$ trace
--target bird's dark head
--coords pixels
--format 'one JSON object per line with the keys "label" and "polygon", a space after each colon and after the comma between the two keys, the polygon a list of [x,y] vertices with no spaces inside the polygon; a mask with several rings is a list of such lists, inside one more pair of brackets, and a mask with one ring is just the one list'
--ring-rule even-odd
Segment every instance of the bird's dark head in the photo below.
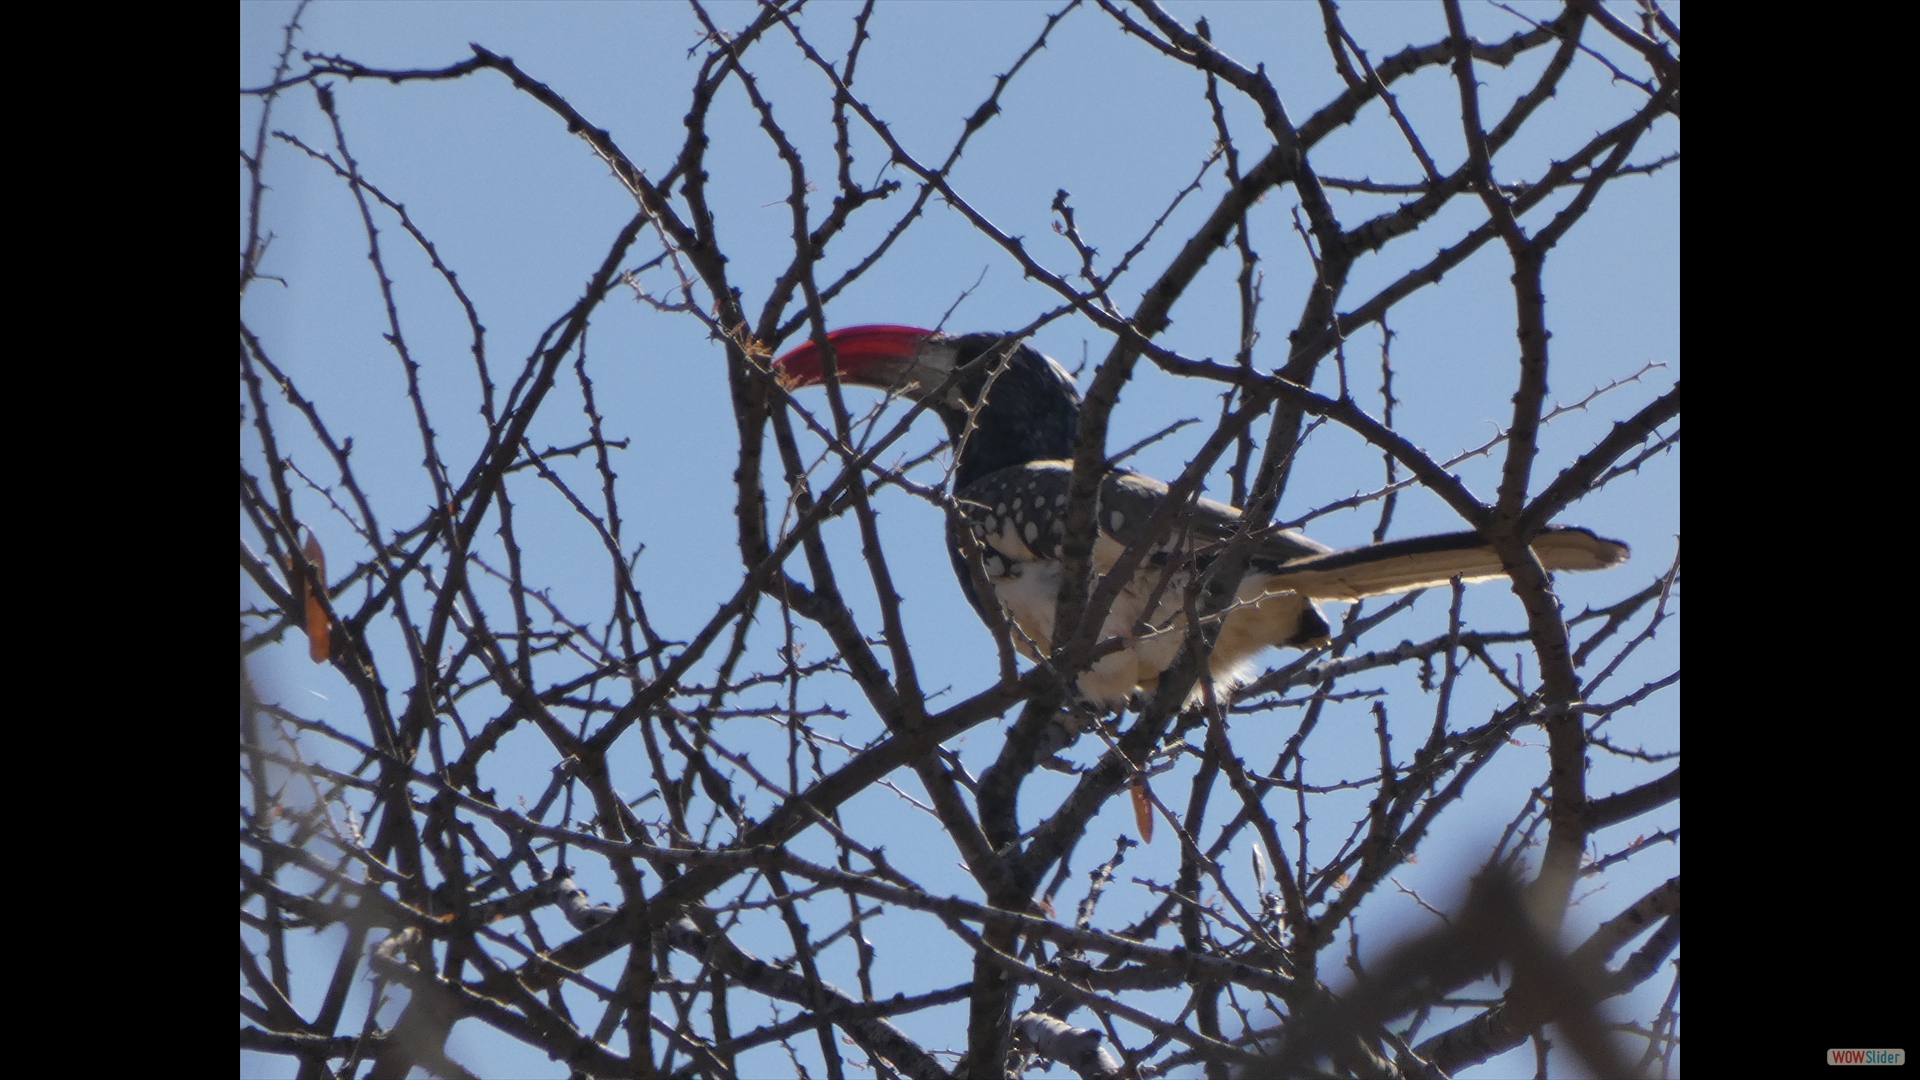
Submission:
{"label": "bird's dark head", "polygon": [[[867,325],[838,329],[828,334],[840,382],[897,391],[925,403],[940,416],[954,442],[964,441],[954,481],[962,486],[997,469],[1032,461],[1070,457],[1080,400],[1070,375],[1058,364],[1028,346],[991,332],[952,336],[918,328],[893,325]],[[781,356],[773,365],[783,384],[792,389],[824,382],[824,359],[816,343],[808,341]]]}

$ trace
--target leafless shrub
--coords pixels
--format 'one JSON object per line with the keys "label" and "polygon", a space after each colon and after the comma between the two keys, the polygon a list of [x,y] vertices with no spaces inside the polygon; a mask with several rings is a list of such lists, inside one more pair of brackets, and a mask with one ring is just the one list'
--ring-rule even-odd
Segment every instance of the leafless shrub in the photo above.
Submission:
{"label": "leafless shrub", "polygon": [[[1677,804],[1677,550],[1670,478],[1680,396],[1667,356],[1570,366],[1551,302],[1610,283],[1555,278],[1558,250],[1615,193],[1671,180],[1679,112],[1678,28],[1653,0],[1632,10],[1573,0],[1534,19],[1442,0],[1431,38],[1363,49],[1331,1],[1319,10],[1336,92],[1323,102],[1284,100],[1254,47],[1150,4],[1070,1],[994,56],[937,62],[986,94],[954,136],[892,123],[899,99],[863,89],[888,9],[763,4],[729,26],[700,6],[690,95],[647,107],[686,115],[678,150],[641,157],[542,71],[477,44],[457,64],[397,69],[302,50],[297,13],[272,80],[245,89],[240,290],[242,1070],[295,1061],[301,1077],[507,1072],[501,1035],[586,1076],[891,1075],[1453,1075],[1532,1040],[1543,1074],[1555,1040],[1595,1069],[1665,1074],[1677,1063],[1678,828],[1632,829]],[[1070,547],[1059,650],[1030,668],[959,608],[938,535],[952,506],[950,479],[911,411],[833,389],[788,393],[768,371],[775,352],[850,321],[848,298],[925,269],[912,239],[957,222],[1029,291],[990,328],[1084,339],[1093,353],[1076,459],[1085,471],[1145,441],[1139,467],[1219,483],[1256,524],[1366,515],[1375,540],[1414,502],[1493,543],[1513,582],[1349,609],[1326,649],[1288,655],[1233,699],[1182,709],[1208,643],[1198,634],[1151,700],[1117,716],[1070,719],[1072,678],[1097,655],[1103,593]],[[537,340],[503,340],[428,223],[434,192],[388,189],[350,119],[483,89],[584,142],[631,205]],[[1184,72],[1207,146],[1176,190],[1130,189],[1147,225],[1131,233],[1100,224],[1052,181],[1047,146],[1024,156],[1058,241],[998,227],[961,163],[1046,59],[1050,36],[1096,25],[1115,70]],[[322,287],[276,237],[276,178],[298,171],[350,203],[367,259],[359,304],[383,321],[387,356],[312,364],[281,311]],[[1500,269],[1475,288],[1518,343],[1461,367],[1459,395],[1407,389],[1403,335],[1439,334],[1415,308],[1476,257]],[[630,343],[609,361],[607,319],[641,335],[697,330],[709,343],[676,377],[727,391],[670,437],[634,432]],[[1579,500],[1647,513],[1630,566],[1568,585],[1541,572],[1525,541]],[[771,147],[786,205],[752,219],[711,154],[754,139]],[[1398,145],[1406,168],[1392,176],[1336,176],[1334,136],[1359,129]],[[656,570],[647,545],[728,527],[689,581]],[[1235,313],[1221,360],[1168,327],[1213,302]],[[1461,412],[1499,427],[1485,445],[1432,454],[1421,445]],[[922,320],[958,304],[978,262],[928,278]],[[349,699],[307,702],[286,675],[309,654]],[[1158,132],[1110,152],[1113,175],[1183,142]],[[1317,480],[1317,461],[1384,462],[1371,481]],[[805,72],[816,96],[800,109],[757,72]],[[901,595],[944,595],[948,628],[931,634]],[[1612,115],[1572,135],[1553,109],[1571,99]],[[1186,407],[1213,397],[1218,415],[1150,441]],[[472,132],[481,154],[541,154]],[[732,489],[675,482],[697,462]]]}

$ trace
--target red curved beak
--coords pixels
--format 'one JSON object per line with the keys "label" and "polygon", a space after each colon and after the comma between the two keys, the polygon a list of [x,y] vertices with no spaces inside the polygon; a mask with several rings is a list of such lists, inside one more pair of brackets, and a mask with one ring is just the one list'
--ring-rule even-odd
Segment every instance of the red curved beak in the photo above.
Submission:
{"label": "red curved beak", "polygon": [[[907,326],[876,324],[841,328],[830,332],[826,339],[832,344],[839,377],[843,382],[891,388],[901,371],[911,364],[933,331]],[[823,356],[813,341],[809,340],[780,356],[772,365],[783,385],[789,388],[818,384],[824,380]]]}

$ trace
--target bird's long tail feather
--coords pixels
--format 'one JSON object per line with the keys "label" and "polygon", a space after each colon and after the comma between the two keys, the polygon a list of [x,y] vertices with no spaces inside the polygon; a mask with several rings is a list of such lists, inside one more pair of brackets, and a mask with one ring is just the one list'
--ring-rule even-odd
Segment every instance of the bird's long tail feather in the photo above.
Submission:
{"label": "bird's long tail feather", "polygon": [[[1270,570],[1270,584],[1313,599],[1352,600],[1444,584],[1457,575],[1468,582],[1498,577],[1505,573],[1497,554],[1477,532],[1458,532],[1387,542],[1299,559]],[[1630,553],[1627,545],[1576,527],[1554,527],[1536,537],[1531,546],[1544,568],[1550,571],[1603,569],[1625,562]]]}

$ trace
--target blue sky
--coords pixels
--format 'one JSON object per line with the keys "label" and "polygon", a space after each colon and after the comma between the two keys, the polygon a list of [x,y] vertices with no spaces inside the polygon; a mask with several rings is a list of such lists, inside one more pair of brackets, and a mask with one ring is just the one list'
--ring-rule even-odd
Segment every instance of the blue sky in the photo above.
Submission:
{"label": "blue sky", "polygon": [[[353,151],[367,177],[407,208],[479,308],[496,373],[510,373],[579,292],[634,204],[601,162],[548,111],[490,72],[448,83],[332,82]],[[1002,113],[974,138],[953,182],[973,205],[1058,272],[1077,264],[1049,209],[1057,190],[1069,191],[1079,226],[1111,261],[1196,177],[1214,139],[1197,74],[1156,57],[1095,8],[1070,14],[1002,98]],[[587,348],[608,436],[632,440],[617,464],[630,535],[647,544],[635,571],[663,634],[689,637],[738,584],[732,505],[733,429],[722,355],[695,319],[657,312],[627,295],[601,307]],[[703,33],[682,5],[559,3],[319,3],[307,9],[296,48],[400,68],[444,67],[470,56],[469,41],[510,57],[610,133],[630,159],[656,175],[676,157]],[[413,525],[431,500],[353,200],[324,167],[277,141],[269,148],[268,257],[241,310],[276,358],[355,440],[355,461],[389,529]],[[1671,386],[1679,371],[1679,166],[1612,184],[1548,262],[1555,402],[1664,364],[1547,428],[1535,490],[1622,418]],[[1438,458],[1484,443],[1509,417],[1515,349],[1506,255],[1493,244],[1392,314],[1400,432]],[[855,84],[915,156],[934,162],[1056,6],[917,2],[879,8]],[[965,331],[1019,326],[1057,300],[938,199],[883,263],[832,304],[830,322],[932,324],[970,287],[947,328]],[[923,682],[963,699],[992,681],[994,647],[952,580],[935,510],[893,495],[878,504]],[[785,172],[736,86],[716,106],[708,170],[730,272],[753,313],[791,253]],[[465,316],[388,214],[379,221],[408,336],[449,461],[467,462],[484,437]],[[1296,123],[1339,92],[1313,4],[1177,3],[1167,7],[1186,23],[1204,14],[1221,49],[1250,66],[1262,62]],[[1634,546],[1630,570],[1562,579],[1569,612],[1630,594],[1674,558],[1679,533],[1677,451],[1562,515]],[[1512,797],[1543,777],[1544,736],[1529,728],[1398,879],[1436,903],[1518,806]],[[1536,122],[1494,161],[1501,181],[1527,179],[1636,107],[1640,92],[1582,61]],[[605,610],[605,571],[574,554],[598,543],[555,494],[529,483],[515,490],[522,540],[559,606],[591,615]],[[1212,389],[1143,368],[1116,411],[1110,445],[1120,448],[1185,416],[1203,420],[1129,462],[1155,476],[1178,473],[1219,411]],[[1255,208],[1253,243],[1264,257],[1261,366],[1277,366],[1312,272],[1293,224],[1295,193],[1282,188]],[[833,188],[827,95],[796,49],[769,41],[748,62],[816,177],[816,218]],[[1306,445],[1279,516],[1289,519],[1381,483],[1380,456],[1352,434],[1328,428]],[[1232,252],[1221,252],[1180,302],[1162,342],[1186,355],[1231,359],[1238,320]],[[1314,151],[1320,174],[1407,182],[1419,168],[1377,105]],[[354,725],[348,686],[295,643],[259,654],[256,676],[290,707]],[[933,851],[920,880],[970,897],[973,886],[930,821],[880,789],[850,808],[884,829],[889,851]],[[1373,60],[1446,35],[1437,4],[1348,4],[1342,16]],[[1444,171],[1462,159],[1452,82],[1432,67],[1395,87]],[[821,276],[831,278],[889,226],[914,189],[869,133],[854,133],[860,179],[900,178],[906,189],[857,220],[830,254]],[[1344,311],[1474,225],[1477,206],[1455,205],[1429,226],[1437,240],[1395,244],[1355,267]],[[457,1027],[450,1053],[484,1075],[566,1075],[562,1066],[476,1023]],[[883,928],[882,969],[912,990],[957,981],[950,942]],[[1672,846],[1627,865],[1571,917],[1576,936],[1678,869]],[[241,4],[240,84],[265,83],[292,3]],[[1326,777],[1364,770],[1374,747],[1363,701],[1333,719],[1311,758]],[[524,727],[485,779],[505,793],[544,788],[552,750]],[[1678,692],[1672,689],[1618,721],[1617,742],[1678,750]],[[1070,368],[1103,358],[1111,340],[1085,321],[1059,320],[1034,342]],[[277,104],[273,126],[325,150],[333,138],[304,87]],[[845,49],[855,4],[811,3],[799,25],[829,57]],[[1369,907],[1368,946],[1429,925],[1413,900],[1382,895]],[[1540,49],[1505,70],[1480,65],[1486,111],[1502,110],[1546,62]],[[1615,678],[1616,696],[1678,667],[1675,623]],[[1469,591],[1468,623],[1506,629],[1525,624],[1512,594],[1493,583]],[[1395,536],[1462,527],[1437,496],[1402,495]],[[1365,332],[1348,349],[1356,397],[1377,416],[1378,331]],[[308,491],[299,510],[338,564],[352,561],[352,533]],[[1336,547],[1366,542],[1378,508],[1315,518],[1307,531]],[[533,443],[563,445],[581,437],[577,390],[536,422]],[[1164,227],[1169,238],[1189,233],[1223,188],[1217,164]],[[904,1023],[926,1046],[963,1046],[965,1013],[948,1010]],[[1167,843],[1131,852],[1120,876],[1171,881],[1177,850]],[[1102,858],[1131,817],[1117,801],[1090,832],[1075,874]],[[1382,644],[1443,631],[1447,599],[1436,590]],[[1172,256],[1167,241],[1148,248],[1116,294],[1127,308]],[[1600,795],[1658,774],[1599,755],[1588,785]],[[1524,25],[1495,6],[1468,6],[1468,27],[1482,39],[1501,39]],[[1599,836],[1601,851],[1678,822],[1677,805]],[[1229,123],[1252,155],[1264,151],[1257,111],[1229,94]],[[1290,730],[1274,720],[1271,734],[1235,731],[1248,762],[1269,761]],[[1478,496],[1492,498],[1499,459],[1477,457],[1455,470]],[[1397,197],[1333,194],[1346,224],[1393,206]],[[986,724],[958,744],[976,771],[997,750],[999,725]],[[1153,899],[1138,888],[1109,895],[1101,922],[1116,926]],[[859,744],[876,730],[857,694],[843,694],[848,739]],[[1619,1016],[1649,1016],[1666,983],[1657,978],[1617,1005]],[[1329,799],[1320,818],[1336,841],[1365,802]],[[1498,687],[1479,684],[1454,705],[1463,718],[1500,707]],[[1640,144],[1636,162],[1678,149],[1671,119]],[[242,1054],[244,1076],[292,1076],[288,1061]],[[1525,1047],[1464,1076],[1532,1071]],[[1041,806],[1065,788],[1045,773],[1023,798]],[[744,25],[750,4],[711,5],[721,26]],[[909,458],[940,437],[930,422],[899,446]],[[250,148],[259,102],[242,98],[240,134]],[[858,552],[851,520],[828,527],[839,550]],[[1409,672],[1371,681],[1418,701]],[[740,943],[764,956],[788,951],[779,937]],[[615,895],[610,876],[581,876],[599,900]],[[792,1069],[777,1048],[760,1065],[772,1076]],[[759,646],[777,643],[779,621],[763,615]],[[1533,228],[1566,202],[1558,197],[1522,222]],[[592,488],[590,461],[559,465]],[[312,445],[292,448],[297,460],[320,466]],[[829,851],[815,837],[796,846],[811,857]],[[672,279],[656,270],[642,281],[664,292]],[[1520,12],[1551,19],[1554,7],[1520,4]],[[1315,389],[1338,389],[1330,362]],[[1244,841],[1228,865],[1246,875]],[[863,620],[875,605],[850,596]]]}

